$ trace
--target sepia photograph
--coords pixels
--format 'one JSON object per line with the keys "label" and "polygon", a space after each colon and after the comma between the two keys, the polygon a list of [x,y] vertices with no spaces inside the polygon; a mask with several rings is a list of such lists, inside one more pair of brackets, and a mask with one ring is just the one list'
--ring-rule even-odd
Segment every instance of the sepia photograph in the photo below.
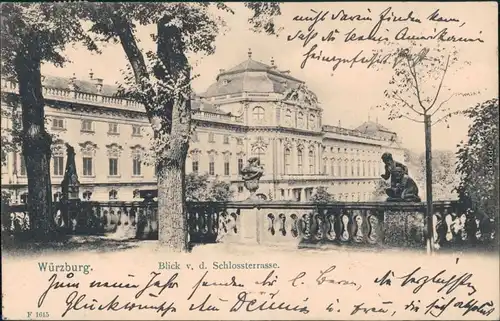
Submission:
{"label": "sepia photograph", "polygon": [[41,2],[6,2],[1,4],[1,157],[2,319],[135,320],[287,320],[318,319],[367,320],[499,320],[499,145],[498,2],[469,2]]}

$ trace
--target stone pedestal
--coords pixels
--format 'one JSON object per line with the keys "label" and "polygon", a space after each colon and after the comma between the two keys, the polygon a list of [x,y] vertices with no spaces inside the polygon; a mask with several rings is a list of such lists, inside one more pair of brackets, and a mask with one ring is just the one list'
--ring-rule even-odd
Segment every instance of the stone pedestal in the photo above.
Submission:
{"label": "stone pedestal", "polygon": [[384,244],[388,246],[418,248],[425,247],[424,236],[424,215],[418,212],[386,211],[384,215]]}
{"label": "stone pedestal", "polygon": [[236,225],[237,229],[236,233],[230,228],[227,233],[223,234],[219,234],[218,238],[218,242],[225,243],[238,243],[242,244],[255,245],[259,244],[260,229],[259,220],[258,214],[259,210],[255,208],[251,208],[247,209],[241,209],[237,219]]}
{"label": "stone pedestal", "polygon": [[260,231],[259,220],[259,210],[255,208],[251,209],[242,209],[240,216],[240,224],[241,230],[240,242],[247,244],[259,244],[259,235]]}

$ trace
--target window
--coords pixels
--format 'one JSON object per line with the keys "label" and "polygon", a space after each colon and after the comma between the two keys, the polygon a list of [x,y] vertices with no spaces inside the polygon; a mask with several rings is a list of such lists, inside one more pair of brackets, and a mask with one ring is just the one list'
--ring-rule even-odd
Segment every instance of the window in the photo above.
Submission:
{"label": "window", "polygon": [[225,152],[224,155],[224,174],[225,176],[229,176],[230,174],[230,160],[231,154],[229,152]]}
{"label": "window", "polygon": [[291,173],[290,171],[291,163],[291,152],[289,148],[286,148],[284,154],[284,174],[287,175]]}
{"label": "window", "polygon": [[292,123],[292,113],[290,109],[287,109],[286,112],[285,117],[285,121],[286,125],[291,125]]}
{"label": "window", "polygon": [[362,166],[362,175],[363,177],[366,176],[366,165],[365,161],[363,161]]}
{"label": "window", "polygon": [[303,127],[304,123],[304,116],[302,112],[299,112],[297,119],[297,126],[299,127]]}
{"label": "window", "polygon": [[64,120],[60,118],[55,118],[53,119],[52,120],[52,128],[55,129],[64,129]]}
{"label": "window", "polygon": [[254,108],[253,109],[253,117],[254,121],[261,122],[264,120],[264,108],[258,106]]}
{"label": "window", "polygon": [[238,158],[238,173],[240,173],[243,167],[243,160],[242,158]]}
{"label": "window", "polygon": [[323,169],[322,173],[325,174],[327,174],[327,167],[328,163],[327,165],[328,161],[327,158],[324,158],[323,161]]}
{"label": "window", "polygon": [[59,155],[55,155],[54,157],[53,155],[53,175],[56,176],[62,176],[64,175],[64,171],[63,156]]}
{"label": "window", "polygon": [[280,110],[281,112],[280,108],[276,108],[276,124],[280,124]]}
{"label": "window", "polygon": [[20,200],[22,204],[26,204],[27,202],[28,197],[28,193],[24,193],[20,195]]}
{"label": "window", "polygon": [[215,159],[214,155],[210,155],[209,158],[209,175],[213,176],[214,174],[215,176]]}
{"label": "window", "polygon": [[243,139],[241,138],[236,138],[237,142],[237,145],[243,145]]}
{"label": "window", "polygon": [[93,157],[95,156],[95,152],[97,148],[97,145],[89,141],[88,141],[83,144],[80,144],[81,148],[82,156],[82,168],[83,176],[92,176],[94,175],[93,166],[94,166],[93,161]]}
{"label": "window", "polygon": [[215,137],[214,133],[209,133],[208,138],[209,143],[214,143],[215,141]]}
{"label": "window", "polygon": [[244,190],[243,186],[239,185],[241,186],[238,186],[238,193],[242,193]]}
{"label": "window", "polygon": [[20,169],[19,171],[21,176],[26,176],[26,165],[24,155],[20,154]]}
{"label": "window", "polygon": [[111,190],[109,193],[109,200],[117,200],[117,191],[115,190]]}
{"label": "window", "polygon": [[224,135],[223,138],[223,143],[225,144],[229,144],[229,136],[228,135]]}
{"label": "window", "polygon": [[309,116],[309,129],[314,129],[316,128],[315,124],[316,126],[316,119],[314,115],[312,114],[310,115]]}
{"label": "window", "polygon": [[359,191],[357,194],[357,200],[358,202],[361,201],[361,194]]}
{"label": "window", "polygon": [[197,160],[193,160],[192,165],[192,172],[197,173],[198,173],[199,169],[199,161]]}
{"label": "window", "polygon": [[194,142],[198,142],[199,140],[198,134],[197,132],[193,132],[191,138],[192,141]]}
{"label": "window", "polygon": [[116,134],[120,133],[118,131],[118,124],[116,123],[109,123],[109,128],[108,133],[111,134]]}
{"label": "window", "polygon": [[344,174],[345,175],[343,176],[348,177],[349,173],[349,163],[347,159],[344,162],[345,166],[344,171],[345,169]]}
{"label": "window", "polygon": [[143,135],[141,133],[141,126],[137,125],[132,125],[132,136],[139,136]]}
{"label": "window", "polygon": [[297,156],[298,155],[297,165],[298,169],[298,173],[301,174],[303,173],[302,167],[303,163],[303,152],[302,150],[298,150]]}
{"label": "window", "polygon": [[338,169],[337,173],[339,177],[340,176],[341,178],[342,174],[342,163],[341,159],[338,159],[338,164],[337,162]]}
{"label": "window", "polygon": [[355,168],[354,160],[351,160],[351,176],[354,177],[355,175],[355,170],[354,166]]}
{"label": "window", "polygon": [[91,198],[92,194],[93,193],[89,191],[85,191],[84,193],[83,191],[82,197],[83,195],[83,200],[89,201]]}
{"label": "window", "polygon": [[134,152],[133,157],[133,176],[140,176],[141,174],[141,160],[140,153],[136,152]]}
{"label": "window", "polygon": [[83,157],[83,176],[92,176],[93,174],[93,161],[92,157],[90,157],[86,156],[88,157]]}
{"label": "window", "polygon": [[356,175],[359,176],[360,176],[360,160],[358,160],[357,163],[357,170]]}
{"label": "window", "polygon": [[315,154],[313,150],[310,150],[308,154],[309,162],[309,174],[311,174],[315,173],[315,160],[316,162]]}
{"label": "window", "polygon": [[92,121],[88,120],[82,120],[81,125],[81,131],[86,132],[91,132],[93,131],[92,126]]}
{"label": "window", "polygon": [[334,176],[335,176],[335,159],[332,158],[331,161],[330,165],[331,167],[331,175]]}
{"label": "window", "polygon": [[109,158],[109,176],[118,176],[118,159],[116,158]]}
{"label": "window", "polygon": [[254,152],[254,156],[259,158],[260,162],[260,164],[264,169],[265,161],[264,163],[265,157],[265,150],[262,148],[255,148]]}
{"label": "window", "polygon": [[53,198],[54,202],[60,202],[62,197],[62,193],[60,192],[56,192],[55,194],[54,192]]}

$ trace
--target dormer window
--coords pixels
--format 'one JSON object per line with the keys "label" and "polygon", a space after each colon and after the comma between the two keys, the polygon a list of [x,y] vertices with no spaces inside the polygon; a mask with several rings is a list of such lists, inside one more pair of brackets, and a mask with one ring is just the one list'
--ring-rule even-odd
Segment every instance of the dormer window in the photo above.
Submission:
{"label": "dormer window", "polygon": [[288,88],[288,83],[285,81],[283,81],[282,84],[284,88]]}
{"label": "dormer window", "polygon": [[223,81],[223,85],[228,85],[230,81],[229,79],[223,79],[222,83]]}

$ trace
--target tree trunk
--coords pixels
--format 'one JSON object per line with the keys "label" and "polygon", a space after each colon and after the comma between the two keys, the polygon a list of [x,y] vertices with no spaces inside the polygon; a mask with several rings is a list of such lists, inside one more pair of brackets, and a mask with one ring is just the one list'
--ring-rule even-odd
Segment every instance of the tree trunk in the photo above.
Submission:
{"label": "tree trunk", "polygon": [[48,240],[54,236],[55,228],[52,212],[52,206],[51,183],[50,179],[51,137],[45,130],[44,101],[42,90],[40,67],[40,54],[36,39],[29,39],[24,51],[20,50],[15,61],[15,66],[19,87],[19,95],[22,108],[22,148],[26,166],[28,183],[28,196],[27,205],[30,218],[30,225],[34,238],[38,240]]}
{"label": "tree trunk", "polygon": [[427,225],[427,253],[432,254],[434,250],[434,239],[433,214],[434,216],[433,207],[433,200],[432,177],[432,163],[431,124],[432,124],[430,115],[424,115],[425,129],[425,146],[426,180],[426,209],[427,219],[426,217]]}
{"label": "tree trunk", "polygon": [[187,219],[187,209],[184,194],[185,186],[184,166],[174,166],[168,165],[163,167],[160,172],[158,178],[158,222],[159,240],[162,245],[169,250],[179,252],[186,251],[188,246]]}
{"label": "tree trunk", "polygon": [[159,169],[158,178],[158,219],[159,241],[163,246],[172,251],[182,252],[188,249],[187,207],[185,197],[185,164],[188,147],[188,140],[185,139],[182,131],[174,125],[170,138],[171,143],[161,156],[162,161]]}

